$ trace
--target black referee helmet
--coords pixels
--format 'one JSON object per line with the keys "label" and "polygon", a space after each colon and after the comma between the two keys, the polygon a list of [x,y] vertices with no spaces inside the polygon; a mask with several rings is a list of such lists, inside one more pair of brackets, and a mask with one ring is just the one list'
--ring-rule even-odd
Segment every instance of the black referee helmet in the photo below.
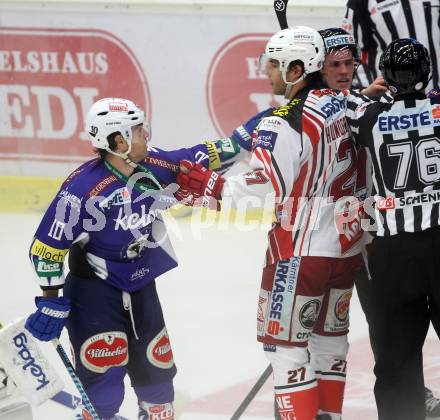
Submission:
{"label": "black referee helmet", "polygon": [[411,38],[405,38],[392,41],[386,48],[381,57],[379,67],[388,86],[393,94],[405,93],[424,90],[430,80],[431,64],[428,50],[419,42]]}

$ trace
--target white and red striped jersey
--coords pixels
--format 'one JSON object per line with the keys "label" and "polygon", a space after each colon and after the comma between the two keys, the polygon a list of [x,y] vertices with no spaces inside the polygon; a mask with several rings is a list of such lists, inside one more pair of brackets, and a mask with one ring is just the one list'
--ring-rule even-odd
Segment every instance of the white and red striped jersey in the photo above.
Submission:
{"label": "white and red striped jersey", "polygon": [[313,90],[309,88],[302,90],[286,105],[276,109],[260,122],[254,135],[253,151],[250,162],[252,171],[227,178],[222,196],[231,200],[235,207],[242,208],[242,200],[249,203],[249,197],[258,198],[262,204],[271,194],[275,200],[275,221],[268,235],[269,244],[266,256],[266,265],[295,256],[324,256],[342,258],[360,253],[362,233],[357,215],[348,222],[347,212],[354,209],[349,206],[364,180],[358,179],[357,166],[357,151],[345,118],[347,92],[336,93],[331,90]]}

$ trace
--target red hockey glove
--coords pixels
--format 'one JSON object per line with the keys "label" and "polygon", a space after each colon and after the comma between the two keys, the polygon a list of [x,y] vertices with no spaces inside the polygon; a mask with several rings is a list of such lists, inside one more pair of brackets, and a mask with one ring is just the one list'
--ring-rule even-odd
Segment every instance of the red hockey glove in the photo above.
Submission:
{"label": "red hockey glove", "polygon": [[[180,162],[180,171],[177,177],[177,182],[182,190],[196,198],[201,197],[201,205],[204,207],[211,207],[209,204],[211,198],[218,200],[221,198],[221,193],[225,180],[217,173],[206,168],[200,164],[195,164],[185,160]],[[175,196],[179,196],[179,190]]]}
{"label": "red hockey glove", "polygon": [[186,206],[195,206],[196,204],[196,200],[200,200],[199,196],[197,196],[189,191],[181,187],[179,187],[179,188],[174,194],[175,198],[182,204]]}

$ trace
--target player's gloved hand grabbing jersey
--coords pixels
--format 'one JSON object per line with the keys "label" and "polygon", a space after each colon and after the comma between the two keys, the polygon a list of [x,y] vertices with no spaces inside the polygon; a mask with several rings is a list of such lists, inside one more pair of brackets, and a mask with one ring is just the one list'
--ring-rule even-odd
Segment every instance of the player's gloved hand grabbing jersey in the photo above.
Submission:
{"label": "player's gloved hand grabbing jersey", "polygon": [[198,198],[200,197],[200,205],[203,207],[211,207],[210,205],[211,199],[219,200],[221,197],[221,192],[225,181],[223,177],[215,172],[210,170],[199,164],[195,164],[185,160],[180,162],[180,171],[177,177],[177,182],[183,191],[193,195],[193,197]]}
{"label": "player's gloved hand grabbing jersey", "polygon": [[24,327],[30,331],[33,336],[42,341],[49,341],[60,336],[61,332],[70,313],[70,302],[67,298],[61,297],[36,297],[35,302],[37,307],[37,311],[29,316]]}
{"label": "player's gloved hand grabbing jersey", "polygon": [[[230,139],[242,149],[251,152],[252,150],[252,135],[257,126],[260,122],[268,113],[272,111],[272,108],[268,108],[258,113],[252,117],[246,122],[234,129],[230,137]],[[209,207],[209,201],[211,200],[206,199],[207,195],[202,193],[202,185],[198,185],[195,189],[193,184],[188,189],[184,186],[188,179],[183,177],[188,169],[182,169],[177,178],[177,182],[180,186],[180,188],[175,194],[176,199],[180,201],[183,204],[191,206],[199,204],[205,207]],[[193,168],[196,172],[188,176],[192,176],[197,172],[202,172],[206,175],[206,171],[211,172],[200,165],[193,165],[186,161],[185,165],[187,164]],[[223,185],[224,181],[220,176],[219,182]],[[228,169],[228,165],[224,163],[223,167]],[[200,174],[196,176],[200,183]],[[204,195],[205,199],[197,200]],[[214,177],[218,175],[215,172]],[[211,206],[215,208],[219,206]],[[191,181],[194,183],[195,180]]]}

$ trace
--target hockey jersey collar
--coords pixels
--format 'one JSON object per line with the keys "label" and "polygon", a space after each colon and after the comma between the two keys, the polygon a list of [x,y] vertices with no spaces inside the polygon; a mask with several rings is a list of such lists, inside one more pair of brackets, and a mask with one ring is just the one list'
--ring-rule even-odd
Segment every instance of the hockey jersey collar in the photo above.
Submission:
{"label": "hockey jersey collar", "polygon": [[[132,175],[128,177],[122,173],[116,168],[104,159],[104,164],[107,169],[114,175],[119,179],[132,186],[137,192],[143,193],[148,190],[160,190],[162,189],[161,185],[150,170],[139,165],[137,167],[134,171]],[[140,173],[141,175],[134,179],[132,179],[133,176]]]}

